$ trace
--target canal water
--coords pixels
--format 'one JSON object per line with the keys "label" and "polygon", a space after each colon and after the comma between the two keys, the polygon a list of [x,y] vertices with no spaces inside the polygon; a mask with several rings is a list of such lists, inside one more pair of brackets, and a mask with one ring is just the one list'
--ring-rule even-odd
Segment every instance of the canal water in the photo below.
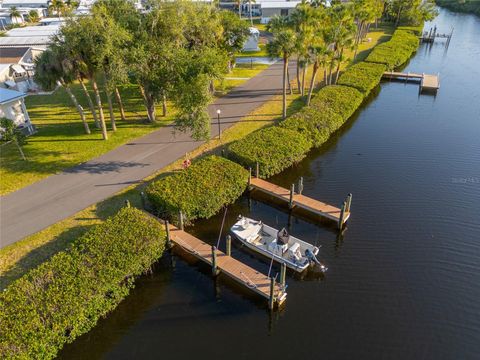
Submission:
{"label": "canal water", "polygon": [[[242,292],[221,279],[213,281],[206,268],[190,265],[175,257],[162,259],[152,274],[142,277],[129,297],[94,329],[64,349],[59,357],[66,359],[193,359],[301,359],[479,359],[480,352],[480,18],[441,10],[440,15],[434,22],[440,32],[449,32],[454,25],[454,35],[447,50],[441,40],[431,46],[423,45],[404,70],[413,72],[440,73],[441,88],[436,96],[419,94],[418,85],[385,81],[363,108],[326,146],[313,152],[297,166],[270,180],[286,187],[304,177],[304,193],[318,199],[338,205],[349,192],[353,193],[352,217],[342,238],[333,229],[304,220],[254,199],[244,197],[228,209],[227,226],[231,226],[240,212],[277,227],[289,226],[293,235],[322,246],[319,257],[330,267],[325,277],[312,273],[302,278],[288,275],[288,300],[283,311],[269,314],[263,301]],[[190,231],[212,244],[216,243],[222,216],[199,222]],[[266,271],[269,265],[249,256],[248,261]],[[235,256],[244,256],[238,247],[234,252]]]}

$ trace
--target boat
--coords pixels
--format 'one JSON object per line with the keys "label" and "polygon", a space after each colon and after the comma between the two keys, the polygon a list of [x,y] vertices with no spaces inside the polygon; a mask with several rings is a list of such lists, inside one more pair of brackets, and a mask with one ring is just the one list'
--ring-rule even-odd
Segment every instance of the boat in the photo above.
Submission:
{"label": "boat", "polygon": [[279,263],[283,263],[289,268],[297,272],[302,272],[312,265],[318,265],[321,271],[325,272],[327,268],[315,258],[319,251],[319,248],[306,242],[292,236],[284,228],[279,231],[274,228],[262,223],[261,221],[254,220],[243,216],[239,216],[238,221],[232,226],[231,231],[235,238],[250,249],[262,255]]}

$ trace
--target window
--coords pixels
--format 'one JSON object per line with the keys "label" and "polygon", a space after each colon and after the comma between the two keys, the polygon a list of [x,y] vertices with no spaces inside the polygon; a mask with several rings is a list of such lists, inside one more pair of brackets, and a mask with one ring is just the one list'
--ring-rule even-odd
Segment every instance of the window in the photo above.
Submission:
{"label": "window", "polygon": [[283,16],[288,16],[288,9],[281,9],[280,15]]}

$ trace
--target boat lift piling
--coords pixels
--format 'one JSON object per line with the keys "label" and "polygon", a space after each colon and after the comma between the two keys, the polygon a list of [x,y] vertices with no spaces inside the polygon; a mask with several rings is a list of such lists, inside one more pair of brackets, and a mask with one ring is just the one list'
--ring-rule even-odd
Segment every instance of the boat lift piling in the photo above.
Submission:
{"label": "boat lift piling", "polygon": [[[248,183],[248,189],[251,191],[257,191],[270,196],[282,202],[287,202],[289,210],[293,211],[298,208],[310,214],[335,222],[338,229],[342,230],[350,217],[351,213],[350,208],[351,208],[352,194],[348,194],[341,209],[301,194],[303,193],[303,177],[299,178],[298,189],[298,193],[295,193],[295,185],[293,182],[289,190],[259,178],[259,177],[252,177],[250,172]],[[257,162],[257,173],[259,172]]]}
{"label": "boat lift piling", "polygon": [[268,308],[272,310],[276,307],[280,307],[285,303],[287,295],[285,291],[285,287],[276,282],[274,277],[271,278],[258,271],[246,264],[232,257],[231,256],[231,236],[226,236],[227,249],[226,253],[219,250],[214,246],[208,244],[164,220],[163,221],[149,213],[148,215],[164,224],[167,238],[167,244],[170,243],[173,249],[180,248],[179,255],[183,255],[188,258],[193,256],[195,258],[210,266],[212,275],[215,279],[221,273],[243,287],[255,293],[268,300]]}

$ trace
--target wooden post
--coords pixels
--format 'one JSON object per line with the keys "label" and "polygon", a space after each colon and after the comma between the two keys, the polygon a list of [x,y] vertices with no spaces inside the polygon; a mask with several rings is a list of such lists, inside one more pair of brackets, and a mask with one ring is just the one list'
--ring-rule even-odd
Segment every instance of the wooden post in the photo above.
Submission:
{"label": "wooden post", "polygon": [[346,200],[346,212],[349,213],[350,211],[352,199],[352,195],[353,194],[349,193]]}
{"label": "wooden post", "polygon": [[179,213],[179,224],[180,230],[184,231],[184,218],[182,210],[180,210]]}
{"label": "wooden post", "polygon": [[256,178],[259,178],[259,162],[256,162]]}
{"label": "wooden post", "polygon": [[231,256],[231,236],[229,235],[227,235],[226,240],[226,254],[227,256]]}
{"label": "wooden post", "polygon": [[274,306],[274,292],[275,282],[275,278],[272,276],[270,279],[270,290],[269,305],[269,309],[272,310],[273,310]]}
{"label": "wooden post", "polygon": [[249,191],[250,189],[251,183],[252,173],[252,169],[253,168],[249,167],[249,172],[248,183]]}
{"label": "wooden post", "polygon": [[218,275],[217,268],[217,260],[216,247],[214,246],[212,246],[212,275],[214,276]]}
{"label": "wooden post", "polygon": [[128,208],[130,208],[131,204],[130,206],[130,203],[128,199],[126,200],[125,201],[125,206]]}
{"label": "wooden post", "polygon": [[298,187],[298,193],[301,195],[303,191],[304,186],[303,183],[303,177],[300,177]]}
{"label": "wooden post", "polygon": [[295,189],[295,185],[293,184],[292,183],[290,190],[289,207],[291,209],[292,209],[294,204],[293,203],[293,197]]}
{"label": "wooden post", "polygon": [[342,205],[339,220],[338,225],[338,229],[341,230],[343,229],[345,213],[346,203],[346,201],[344,201]]}
{"label": "wooden post", "polygon": [[287,264],[283,263],[281,264],[280,281],[280,282],[282,286],[285,286],[286,280],[286,265]]}
{"label": "wooden post", "polygon": [[172,246],[170,234],[169,224],[168,220],[165,219],[164,224],[165,224],[166,236],[166,242],[167,248],[171,248]]}

